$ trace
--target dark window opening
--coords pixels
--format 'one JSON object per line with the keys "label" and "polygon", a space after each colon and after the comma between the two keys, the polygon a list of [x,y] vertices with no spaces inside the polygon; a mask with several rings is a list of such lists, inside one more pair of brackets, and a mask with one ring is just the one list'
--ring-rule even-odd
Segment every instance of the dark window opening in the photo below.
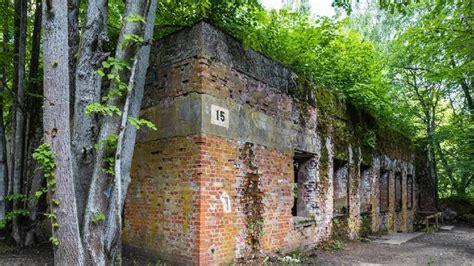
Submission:
{"label": "dark window opening", "polygon": [[303,152],[295,152],[295,155],[293,161],[294,182],[293,183],[292,192],[294,199],[292,209],[292,216],[305,216],[305,207],[304,202],[302,196],[302,192],[303,184],[306,178],[304,169],[302,169],[311,158],[311,157],[315,155],[309,153]]}
{"label": "dark window opening", "polygon": [[298,193],[298,168],[299,164],[297,160],[294,160],[293,162],[294,178],[292,190],[294,199],[294,201],[292,209],[292,214],[293,216],[297,216],[297,211]]}
{"label": "dark window opening", "polygon": [[403,205],[402,196],[402,176],[401,172],[396,172],[395,175],[395,208],[396,212],[400,212],[402,209],[402,203]]}
{"label": "dark window opening", "polygon": [[407,196],[408,194],[407,201],[407,207],[408,209],[412,209],[413,207],[413,175],[407,175]]}
{"label": "dark window opening", "polygon": [[334,215],[336,216],[347,215],[349,212],[349,164],[345,161],[334,159],[333,177],[334,197]]}
{"label": "dark window opening", "polygon": [[370,166],[365,165],[361,165],[361,184],[360,189],[361,187],[360,194],[360,210],[361,214],[370,213],[372,208],[371,199],[371,184],[372,170]]}
{"label": "dark window opening", "polygon": [[380,212],[385,212],[388,210],[389,202],[389,171],[385,169],[381,169],[380,171],[379,188],[379,193]]}
{"label": "dark window opening", "polygon": [[[421,203],[421,191],[418,189],[416,191],[417,206],[421,209],[422,204]],[[417,188],[419,188],[421,187],[421,181],[419,176],[416,180],[416,184]]]}

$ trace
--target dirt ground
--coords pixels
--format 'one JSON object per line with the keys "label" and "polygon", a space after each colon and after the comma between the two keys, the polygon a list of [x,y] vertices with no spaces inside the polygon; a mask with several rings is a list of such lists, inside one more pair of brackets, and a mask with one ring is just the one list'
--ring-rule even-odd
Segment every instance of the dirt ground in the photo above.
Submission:
{"label": "dirt ground", "polygon": [[380,244],[372,242],[353,242],[349,243],[346,249],[334,252],[317,252],[316,256],[321,265],[358,265],[371,264],[406,265],[474,265],[474,228],[461,226],[457,226],[451,231],[441,231],[434,233],[427,233],[411,240],[400,245],[396,245]]}
{"label": "dirt ground", "polygon": [[[456,226],[452,231],[429,233],[420,236],[400,245],[396,245],[380,244],[372,242],[360,242],[356,241],[347,243],[347,247],[343,250],[337,251],[314,251],[309,255],[312,265],[378,265],[376,264],[394,265],[474,265],[474,227]],[[34,248],[26,249],[18,249],[6,243],[0,242],[0,265],[52,265],[53,259],[52,251],[49,245],[44,243]],[[125,254],[124,265],[156,265],[156,262],[148,262],[138,257],[134,257],[129,254]]]}

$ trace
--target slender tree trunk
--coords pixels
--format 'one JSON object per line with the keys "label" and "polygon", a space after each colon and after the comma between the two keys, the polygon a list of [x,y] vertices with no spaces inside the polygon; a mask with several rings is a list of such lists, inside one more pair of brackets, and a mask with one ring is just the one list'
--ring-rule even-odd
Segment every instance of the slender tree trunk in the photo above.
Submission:
{"label": "slender tree trunk", "polygon": [[462,90],[463,90],[466,101],[467,106],[470,112],[471,123],[472,122],[474,122],[474,103],[472,98],[472,94],[474,94],[473,90],[474,90],[471,86],[471,89],[468,84],[465,80],[462,80],[460,83]]}
{"label": "slender tree trunk", "polygon": [[[3,97],[0,100],[0,220],[5,218],[6,210],[6,205],[5,198],[7,193],[8,185],[8,174],[7,153],[5,137],[5,133],[3,117]],[[4,80],[0,80],[0,93],[4,93]]]}
{"label": "slender tree trunk", "polygon": [[[28,129],[26,139],[26,167],[27,189],[26,194],[33,198],[35,194],[41,187],[43,178],[41,172],[37,170],[39,167],[36,161],[31,158],[34,151],[41,143],[43,130],[41,121],[42,111],[42,93],[41,86],[38,86],[40,61],[39,63],[42,17],[42,0],[36,0],[34,24],[33,29],[29,78],[29,94],[27,97],[27,127]],[[38,211],[38,200],[29,200],[26,207],[29,212],[29,224],[23,240],[25,246],[30,246],[34,243]]]}
{"label": "slender tree trunk", "polygon": [[436,142],[434,138],[435,123],[434,114],[426,110],[426,117],[427,123],[426,127],[427,139],[427,143],[426,148],[428,164],[430,177],[431,177],[434,183],[434,188],[435,206],[437,209],[438,205],[438,187],[437,189],[438,181],[436,162],[435,153]]}
{"label": "slender tree trunk", "polygon": [[[8,192],[8,169],[7,150],[5,130],[4,122],[3,118],[4,108],[4,98],[0,96],[0,219],[4,219],[6,212],[6,205],[5,198]],[[3,24],[3,34],[2,53],[7,54],[8,52],[8,47],[10,38],[9,34],[8,23],[8,19],[4,19]],[[5,65],[0,65],[0,93],[2,96],[5,90],[6,80],[6,74]],[[4,0],[2,7],[5,11],[9,9],[9,0]]]}
{"label": "slender tree trunk", "polygon": [[154,25],[156,10],[156,0],[152,0],[147,14],[144,35],[144,39],[148,44],[141,46],[137,53],[133,66],[129,84],[129,88],[125,102],[115,156],[115,167],[114,188],[112,198],[109,204],[107,224],[105,234],[105,244],[107,253],[110,259],[114,262],[120,256],[121,246],[122,222],[122,212],[126,195],[130,181],[130,171],[132,160],[137,129],[128,123],[128,117],[138,118],[143,96],[146,73],[149,64],[150,46],[150,42],[153,36]]}
{"label": "slender tree trunk", "polygon": [[[117,241],[112,241],[113,254],[112,255],[105,245],[106,238],[109,237],[105,233],[106,230],[116,231],[117,228],[107,229],[108,219],[116,219],[115,214],[106,218],[106,222],[94,222],[93,217],[100,213],[106,214],[109,208],[114,208],[114,200],[122,198],[117,193],[113,193],[108,197],[104,197],[105,192],[113,189],[115,183],[111,176],[104,172],[103,168],[107,167],[107,159],[111,157],[115,158],[115,152],[107,150],[104,145],[100,145],[97,151],[92,179],[87,204],[84,220],[83,237],[83,242],[86,248],[87,253],[86,258],[90,259],[93,265],[102,265],[110,263],[115,258]],[[129,62],[137,55],[136,45],[123,45],[124,37],[130,34],[143,35],[144,29],[144,24],[137,22],[124,22],[126,23],[121,30],[116,51],[115,58]],[[119,135],[121,118],[117,116],[108,116],[104,118],[100,132],[98,143],[103,143],[110,135]],[[126,9],[124,17],[131,15],[139,15],[146,18],[151,3],[148,1],[128,1],[126,5]],[[123,111],[124,100],[118,97],[112,97],[107,104],[117,106]],[[130,73],[121,73],[121,80],[129,81]],[[118,222],[114,222],[111,226],[116,227]],[[116,89],[113,82],[110,89]],[[152,21],[147,21],[147,23],[155,23]],[[148,57],[143,59],[148,61]],[[126,159],[131,161],[131,158]],[[113,239],[113,236],[108,239]],[[131,90],[136,89],[132,87]]]}
{"label": "slender tree trunk", "polygon": [[55,189],[51,194],[51,198],[60,200],[59,206],[50,205],[51,211],[55,214],[59,227],[52,232],[61,242],[54,249],[55,265],[84,265],[84,254],[79,229],[71,159],[69,100],[69,76],[68,33],[67,0],[44,0],[43,5],[44,32],[43,43],[44,83],[44,112],[43,117],[45,140],[50,145],[56,161],[56,167],[54,171],[54,177],[57,182]]}
{"label": "slender tree trunk", "polygon": [[[70,101],[70,110],[71,122],[74,115],[75,83],[75,75],[77,62],[79,42],[80,38],[79,25],[79,14],[80,0],[68,0],[68,33],[69,55],[69,63]],[[76,192],[77,194],[77,187]]]}
{"label": "slender tree trunk", "polygon": [[[15,71],[17,77],[15,89],[13,114],[15,117],[15,125],[13,138],[13,155],[12,180],[13,184],[12,188],[12,192],[16,194],[21,192],[21,187],[24,171],[23,162],[24,164],[24,149],[25,127],[25,70],[26,48],[26,34],[27,4],[27,0],[16,0],[15,7],[15,13],[19,21],[19,32],[14,35],[19,41],[15,41],[18,45],[18,59]],[[17,244],[21,244],[21,233],[18,218],[14,218],[12,225],[12,236],[17,243]],[[15,209],[20,205],[15,200],[12,207]]]}
{"label": "slender tree trunk", "polygon": [[73,163],[78,211],[79,223],[82,224],[87,197],[93,173],[95,154],[95,145],[99,131],[98,118],[94,115],[85,115],[85,108],[90,104],[100,102],[101,92],[102,87],[101,78],[97,72],[101,62],[108,54],[103,52],[103,44],[108,41],[107,34],[107,16],[108,12],[107,8],[108,0],[98,0],[93,3],[88,5],[86,23],[79,47],[79,51],[80,55],[77,61],[77,66],[75,76],[75,86],[73,123],[72,132],[72,151],[74,158]]}

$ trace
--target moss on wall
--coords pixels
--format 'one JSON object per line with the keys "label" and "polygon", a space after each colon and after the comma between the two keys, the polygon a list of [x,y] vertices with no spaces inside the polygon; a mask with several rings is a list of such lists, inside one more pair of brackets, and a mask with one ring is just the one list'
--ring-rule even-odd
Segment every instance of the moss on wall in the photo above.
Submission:
{"label": "moss on wall", "polygon": [[415,148],[411,140],[402,133],[392,128],[386,126],[382,126],[377,123],[376,118],[366,111],[342,99],[339,99],[337,95],[327,89],[313,85],[318,109],[318,132],[323,136],[333,135],[335,149],[335,158],[342,160],[347,160],[348,156],[347,151],[349,144],[355,147],[360,147],[362,152],[361,156],[363,165],[370,165],[372,160],[372,156],[375,152],[387,155],[394,158],[407,159],[414,153]]}
{"label": "moss on wall", "polygon": [[359,237],[363,239],[364,238],[366,238],[373,234],[372,227],[372,216],[369,214],[365,214],[361,215],[361,222],[359,232]]}
{"label": "moss on wall", "polygon": [[339,217],[334,217],[332,221],[332,233],[331,238],[335,240],[348,240],[350,231],[349,224],[349,217],[347,216],[337,216]]}

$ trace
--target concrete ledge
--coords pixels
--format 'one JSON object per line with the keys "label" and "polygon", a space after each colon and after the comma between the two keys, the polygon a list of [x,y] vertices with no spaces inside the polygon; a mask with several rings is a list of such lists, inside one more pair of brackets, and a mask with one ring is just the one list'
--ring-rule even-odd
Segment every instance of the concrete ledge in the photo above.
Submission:
{"label": "concrete ledge", "polygon": [[[278,119],[264,114],[244,105],[237,104],[231,99],[221,99],[205,94],[192,93],[186,96],[179,97],[170,102],[141,110],[141,117],[149,120],[157,126],[158,130],[154,131],[147,129],[140,130],[138,134],[137,143],[143,143],[149,141],[180,136],[197,135],[201,134],[218,136],[243,142],[249,142],[284,151],[297,150],[312,153],[317,153],[320,145],[316,131],[304,128],[289,121]],[[220,108],[226,112],[227,123],[225,126],[213,124],[212,119],[214,117],[213,108]]]}

